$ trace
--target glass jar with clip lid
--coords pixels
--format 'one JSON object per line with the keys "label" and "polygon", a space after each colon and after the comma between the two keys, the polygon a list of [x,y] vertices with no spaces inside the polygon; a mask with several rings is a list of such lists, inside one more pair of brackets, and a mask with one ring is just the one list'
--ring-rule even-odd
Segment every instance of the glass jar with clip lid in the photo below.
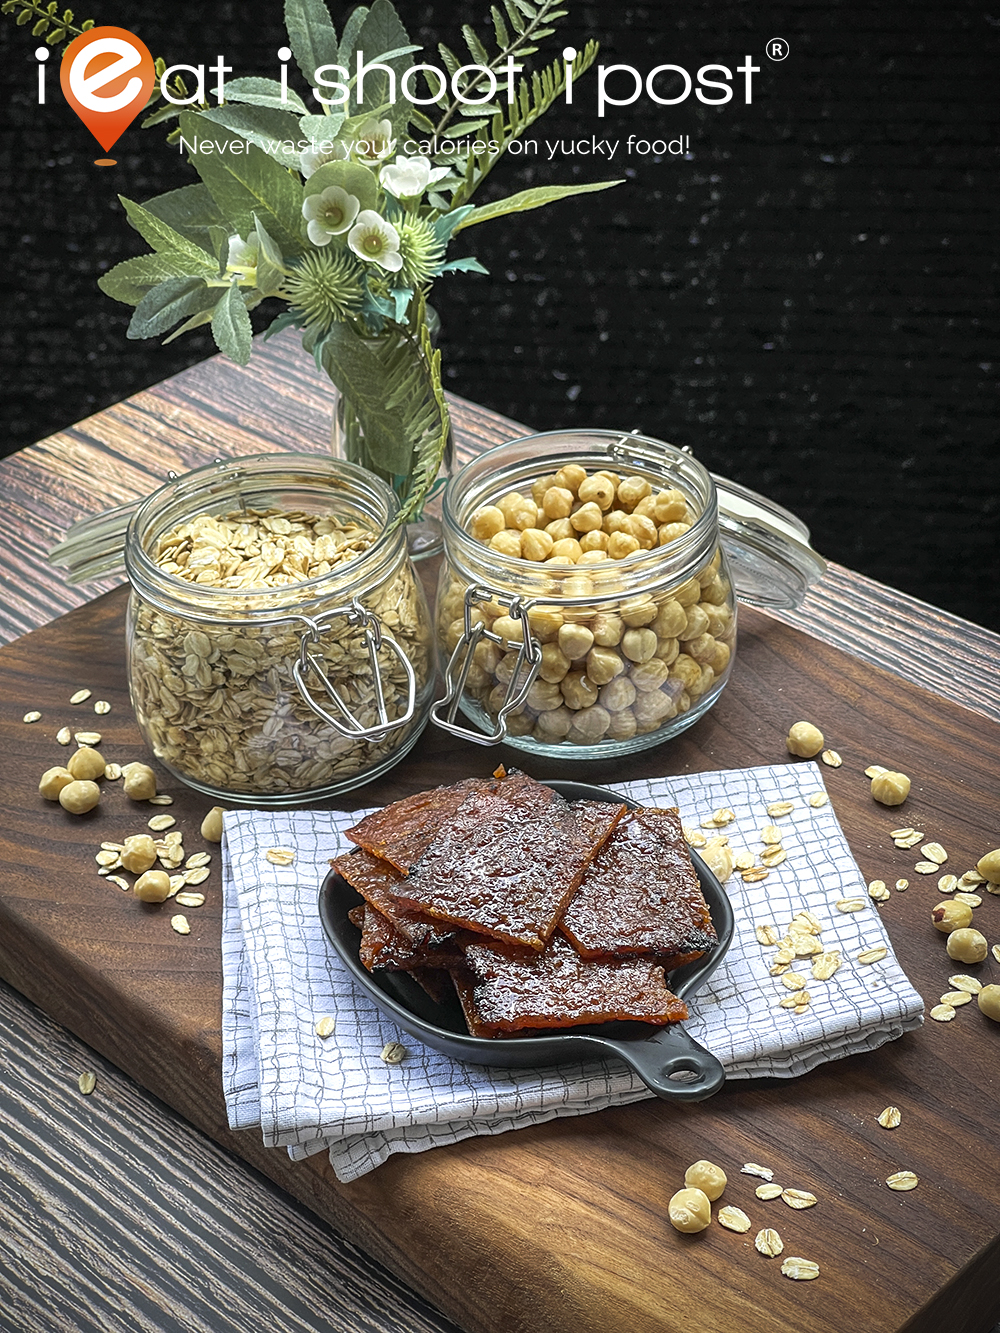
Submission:
{"label": "glass jar with clip lid", "polygon": [[737,597],[760,606],[795,606],[826,566],[809,545],[809,532],[793,515],[746,489],[714,477],[683,449],[635,434],[595,430],[549,432],[498,446],[464,466],[450,481],[444,496],[445,561],[438,592],[436,625],[447,673],[445,695],[431,710],[436,725],[480,744],[506,743],[536,753],[583,760],[629,753],[663,742],[694,723],[717,700],[731,672],[736,651]]}
{"label": "glass jar with clip lid", "polygon": [[127,620],[128,671],[132,701],[142,734],[156,758],[185,783],[216,798],[260,805],[287,805],[332,795],[371,781],[410,751],[426,722],[433,685],[433,648],[426,600],[406,551],[405,529],[394,522],[399,509],[389,488],[361,467],[320,455],[275,454],[227,460],[173,479],[143,501],[132,519],[126,536],[125,561],[132,588]]}

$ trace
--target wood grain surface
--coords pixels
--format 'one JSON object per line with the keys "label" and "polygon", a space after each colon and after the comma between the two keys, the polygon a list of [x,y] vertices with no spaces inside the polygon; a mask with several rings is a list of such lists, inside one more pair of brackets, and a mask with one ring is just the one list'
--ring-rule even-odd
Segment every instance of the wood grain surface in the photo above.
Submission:
{"label": "wood grain surface", "polygon": [[[831,1333],[863,1324],[871,1333],[980,1333],[1000,1311],[1000,1146],[994,1125],[1000,1032],[970,1005],[949,1025],[932,1023],[873,1054],[828,1066],[793,1082],[731,1083],[716,1099],[690,1108],[651,1102],[392,1161],[351,1186],[338,1186],[322,1159],[297,1164],[226,1127],[220,1082],[220,905],[217,873],[185,939],[171,932],[164,910],[142,907],[95,876],[98,841],[141,827],[121,792],[110,791],[98,812],[76,819],[36,797],[38,774],[62,756],[54,731],[83,717],[67,700],[79,685],[98,686],[113,710],[99,721],[108,758],[124,760],[142,753],[122,674],[122,593],[117,591],[0,651],[0,733],[8,761],[0,802],[0,970],[14,985],[196,1125],[243,1157],[388,1265],[471,1333],[544,1329],[562,1333],[628,1328],[643,1333],[734,1333],[738,1329]],[[738,668],[718,705],[671,745],[602,766],[532,762],[504,749],[486,752],[431,730],[417,752],[346,806],[385,800],[492,765],[501,756],[540,777],[572,776],[611,785],[628,777],[778,762],[788,722],[804,715],[818,722],[846,762],[823,773],[841,822],[866,878],[909,875],[912,887],[881,909],[901,962],[927,1002],[934,1003],[954,969],[929,921],[935,882],[912,875],[913,854],[896,850],[886,833],[899,822],[911,822],[945,845],[958,872],[997,842],[996,781],[1000,727],[759,613],[742,616]],[[815,1283],[792,1284],[743,1237],[714,1226],[701,1237],[679,1237],[666,1223],[666,1203],[690,1162],[703,1155],[721,1162],[733,1182],[726,1199],[781,1231],[788,1252],[815,1258],[823,1271]],[[805,1213],[758,1203],[739,1163],[765,1161],[783,1183],[814,1191],[821,1204]],[[911,774],[914,789],[903,811],[887,811],[871,802],[862,770],[870,762],[890,762]],[[207,801],[164,779],[190,851]],[[1000,898],[985,895],[976,919],[992,943],[1000,941]],[[889,1192],[884,1177],[901,1167],[917,1172],[922,1184],[911,1195]],[[889,1134],[874,1119],[890,1101],[903,1109],[903,1125]],[[991,960],[973,971],[1000,982],[1000,965]],[[35,725],[20,721],[29,707],[44,713]]]}

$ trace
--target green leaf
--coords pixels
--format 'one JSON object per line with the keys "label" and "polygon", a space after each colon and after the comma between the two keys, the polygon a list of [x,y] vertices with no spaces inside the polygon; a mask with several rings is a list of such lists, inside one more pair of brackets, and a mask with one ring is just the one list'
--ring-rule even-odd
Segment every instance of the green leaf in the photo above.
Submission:
{"label": "green leaf", "polygon": [[518,35],[522,35],[525,31],[526,25],[523,17],[512,0],[504,0],[504,5],[513,28]]}
{"label": "green leaf", "polygon": [[[364,52],[366,63],[372,63],[372,52],[392,53],[412,44],[390,0],[375,0],[357,35],[356,48]],[[372,108],[390,102],[389,75],[379,70],[365,77],[362,102],[357,99],[357,87],[352,91],[351,114],[372,113]],[[401,55],[394,58],[377,61],[389,66],[396,76],[396,101],[390,108],[388,117],[396,134],[404,134],[408,123],[411,103],[400,93],[400,80],[412,63],[412,54]]]}
{"label": "green leaf", "polygon": [[137,306],[127,331],[129,339],[141,339],[156,336],[169,330],[180,320],[213,308],[219,299],[219,290],[208,287],[202,278],[172,277],[164,280],[146,294]]}
{"label": "green leaf", "polygon": [[220,350],[239,365],[245,365],[249,362],[252,346],[252,328],[247,310],[239,289],[234,282],[216,306],[211,322],[213,335]]}
{"label": "green leaf", "polygon": [[369,13],[368,7],[360,6],[352,12],[348,19],[343,30],[339,53],[338,63],[350,71],[358,44],[358,38]]}
{"label": "green leaf", "polygon": [[510,35],[505,23],[502,15],[496,5],[491,5],[491,12],[497,44],[501,51],[505,50],[510,44]]}
{"label": "green leaf", "polygon": [[[244,238],[255,227],[255,215],[260,217],[268,231],[285,255],[295,256],[304,252],[301,185],[297,179],[256,146],[224,127],[219,127],[213,136],[215,147],[211,153],[190,152],[190,160],[210,192],[227,223]],[[191,113],[181,115],[181,130],[189,146],[199,137],[208,140],[201,132],[204,126],[203,118]]]}
{"label": "green leaf", "polygon": [[410,110],[410,122],[420,130],[430,134],[435,133],[435,126],[433,121],[422,112],[421,112],[414,107]]}
{"label": "green leaf", "polygon": [[512,213],[528,211],[573,196],[601,191],[624,183],[623,179],[578,185],[536,187],[480,207],[461,220],[455,228],[455,233],[470,226]]}
{"label": "green leaf", "polygon": [[301,117],[299,123],[301,137],[322,143],[324,141],[332,142],[337,138],[346,119],[346,111],[339,109],[327,115],[321,114],[312,114]]}
{"label": "green leaf", "polygon": [[259,105],[221,105],[202,112],[202,118],[221,125],[237,134],[244,139],[255,144],[282,166],[298,171],[300,150],[297,146],[301,137],[299,117],[291,111],[282,111]]}
{"label": "green leaf", "polygon": [[442,265],[440,271],[442,273],[451,271],[466,272],[475,272],[489,276],[489,271],[474,257],[465,257],[449,261]]}
{"label": "green leaf", "polygon": [[490,63],[490,55],[470,25],[463,25],[462,33],[474,63],[489,67]]}
{"label": "green leaf", "polygon": [[449,126],[446,133],[449,139],[454,139],[461,138],[467,135],[475,133],[490,123],[487,118],[475,121],[465,121]]}
{"label": "green leaf", "polygon": [[283,111],[289,111],[300,115],[308,113],[308,109],[300,97],[291,89],[287,89],[287,100],[283,101],[281,95],[282,91],[280,82],[273,80],[253,76],[236,79],[225,84],[226,102],[238,102],[267,107]]}
{"label": "green leaf", "polygon": [[377,208],[378,186],[375,175],[366,167],[359,163],[336,160],[324,164],[316,170],[305,184],[303,198],[319,193],[331,186],[338,186],[357,198],[361,210]]}
{"label": "green leaf", "polygon": [[167,278],[188,276],[186,265],[175,256],[168,253],[153,253],[132,258],[121,262],[98,279],[99,289],[113,299],[128,305],[137,305],[150,289]]}
{"label": "green leaf", "polygon": [[36,22],[32,29],[32,35],[37,38],[41,36],[46,32],[50,25],[50,20],[43,17]]}
{"label": "green leaf", "polygon": [[260,220],[256,219],[256,233],[259,247],[256,274],[256,286],[265,295],[277,294],[282,288],[289,271],[285,266],[281,251],[266,231]]}
{"label": "green leaf", "polygon": [[316,85],[315,72],[320,66],[339,63],[339,49],[337,36],[324,0],[285,0],[284,11],[285,23],[291,48],[300,71],[310,88]]}
{"label": "green leaf", "polygon": [[191,275],[215,276],[215,266],[211,258],[202,247],[193,242],[162,220],[152,210],[119,196],[130,223],[156,252],[172,254],[185,267],[181,270]]}
{"label": "green leaf", "polygon": [[462,63],[456,55],[443,43],[438,43],[438,50],[449,76],[453,77],[460,67]]}
{"label": "green leaf", "polygon": [[145,129],[179,116],[180,112],[180,107],[168,105],[146,117],[141,123],[141,128]]}
{"label": "green leaf", "polygon": [[[166,337],[162,341],[161,346],[165,346],[181,335],[195,328],[208,323],[213,319],[214,308],[192,316]],[[213,289],[218,297],[222,289]]]}
{"label": "green leaf", "polygon": [[465,205],[448,212],[433,222],[434,229],[438,241],[447,244],[461,227],[468,217],[476,211],[472,205]]}
{"label": "green leaf", "polygon": [[261,336],[262,341],[266,341],[271,337],[281,332],[286,328],[291,327],[302,328],[303,315],[294,313],[289,310],[285,310],[278,314]]}
{"label": "green leaf", "polygon": [[144,202],[145,209],[179,233],[205,250],[214,257],[219,251],[211,229],[215,227],[224,227],[227,238],[232,229],[225,227],[225,220],[208,190],[202,183],[186,185]]}

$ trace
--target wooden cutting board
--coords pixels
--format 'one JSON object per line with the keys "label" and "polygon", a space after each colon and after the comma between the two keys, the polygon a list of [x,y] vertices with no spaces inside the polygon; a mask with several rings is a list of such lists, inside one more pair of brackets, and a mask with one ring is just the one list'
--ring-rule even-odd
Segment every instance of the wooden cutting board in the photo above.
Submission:
{"label": "wooden cutting board", "polygon": [[[472,1333],[736,1332],[841,1333],[863,1317],[867,1333],[979,1333],[1000,1309],[1000,1136],[996,1120],[1000,1032],[971,1005],[869,1055],[827,1065],[798,1080],[731,1083],[712,1101],[686,1107],[655,1101],[399,1158],[349,1186],[338,1185],[322,1157],[295,1164],[251,1134],[228,1131],[221,1089],[220,881],[217,866],[204,886],[206,905],[189,911],[190,936],[170,930],[171,907],[145,907],[96,875],[98,843],[141,830],[154,809],[129,805],[118,784],[109,784],[99,810],[75,818],[37,796],[38,777],[68,754],[54,740],[59,727],[101,731],[106,759],[122,762],[145,756],[128,702],[123,649],[125,591],[119,589],[0,650],[0,729],[6,762],[0,801],[0,972],[24,994],[215,1138],[267,1174],[403,1276]],[[944,845],[957,874],[999,842],[1000,727],[754,611],[742,610],[737,669],[718,705],[690,731],[665,747],[603,765],[536,761],[505,749],[485,751],[430,728],[416,752],[385,778],[339,803],[353,809],[494,767],[501,758],[540,777],[571,777],[611,786],[630,778],[785,761],[784,731],[800,717],[816,722],[845,762],[822,773],[864,876],[911,883],[881,908],[900,961],[930,1007],[960,970],[1000,984],[1000,962],[964,968],[950,963],[928,913],[939,897],[935,878],[913,874],[920,850],[898,851],[887,831],[909,823]],[[748,1236],[713,1227],[698,1237],[679,1236],[667,1223],[666,1205],[688,1164],[703,1156],[720,1163],[731,1177],[725,1200],[745,1209],[754,1223]],[[786,1251],[820,1263],[818,1281],[794,1283],[753,1249],[753,1235],[764,1225],[780,1231]],[[906,806],[892,812],[872,803],[862,769],[877,761],[909,772],[914,786]],[[772,1166],[777,1182],[816,1193],[820,1204],[804,1212],[754,1198],[757,1180],[738,1171],[749,1160]],[[197,829],[209,802],[161,775],[188,852],[203,848]],[[1000,942],[1000,897],[984,895],[974,921],[993,944]],[[906,1195],[888,1190],[884,1178],[900,1168],[915,1171],[921,1184]],[[875,1119],[889,1102],[903,1111],[900,1128],[886,1132]],[[86,685],[93,698],[74,708],[68,697]],[[98,697],[112,704],[106,717],[93,715]],[[44,715],[32,725],[21,720],[30,708]]]}

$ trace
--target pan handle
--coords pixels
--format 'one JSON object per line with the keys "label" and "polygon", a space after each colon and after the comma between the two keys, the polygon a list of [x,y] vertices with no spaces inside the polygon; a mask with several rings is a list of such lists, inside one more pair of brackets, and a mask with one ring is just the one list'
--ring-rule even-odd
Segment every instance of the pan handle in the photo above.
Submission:
{"label": "pan handle", "polygon": [[[721,1088],[725,1080],[725,1070],[718,1058],[695,1041],[681,1024],[674,1023],[660,1029],[656,1034],[641,1040],[620,1040],[609,1038],[597,1038],[601,1045],[624,1061],[658,1097],[678,1101],[698,1101],[708,1098]],[[671,1075],[686,1075],[685,1079]]]}

